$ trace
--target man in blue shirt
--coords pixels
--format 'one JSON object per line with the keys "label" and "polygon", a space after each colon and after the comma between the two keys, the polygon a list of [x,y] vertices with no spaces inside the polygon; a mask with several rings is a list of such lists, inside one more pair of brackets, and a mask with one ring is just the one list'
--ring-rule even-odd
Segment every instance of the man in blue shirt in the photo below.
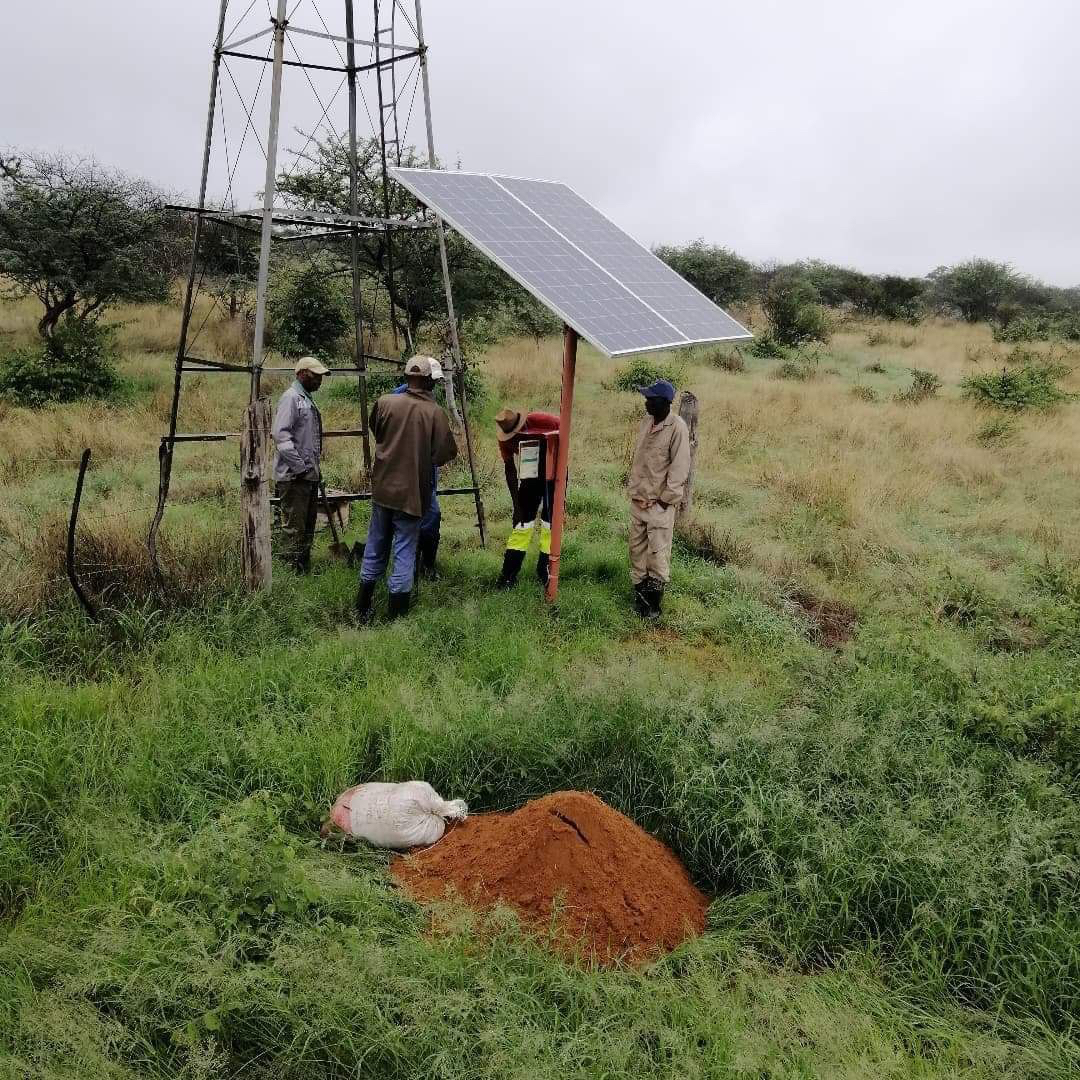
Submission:
{"label": "man in blue shirt", "polygon": [[[436,576],[436,559],[440,541],[441,525],[441,511],[437,496],[438,484],[438,467],[433,465],[431,500],[429,507],[421,519],[417,555],[418,571],[422,576],[432,577]],[[437,383],[443,380],[444,374],[440,364],[432,358],[431,363],[431,378]],[[404,394],[408,389],[408,383],[402,383],[391,392],[395,395]]]}

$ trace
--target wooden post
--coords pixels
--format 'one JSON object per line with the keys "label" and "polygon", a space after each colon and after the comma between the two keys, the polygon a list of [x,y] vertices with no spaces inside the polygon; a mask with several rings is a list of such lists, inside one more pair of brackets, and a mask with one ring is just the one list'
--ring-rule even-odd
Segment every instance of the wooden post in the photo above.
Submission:
{"label": "wooden post", "polygon": [[270,525],[271,515],[270,509],[271,411],[268,399],[262,398],[246,407],[241,438],[241,499],[244,517],[243,530],[242,563],[245,583],[252,590],[269,588],[272,580]]}
{"label": "wooden post", "polygon": [[681,393],[679,405],[679,415],[687,425],[689,432],[690,454],[690,468],[683,498],[677,510],[677,516],[681,517],[691,511],[692,501],[692,486],[694,474],[698,441],[697,431],[698,421],[698,400],[694,394],[685,390]]}
{"label": "wooden post", "polygon": [[546,594],[548,602],[557,600],[562,539],[565,513],[565,500],[567,483],[572,411],[578,337],[576,331],[565,325],[564,330],[564,342],[558,453],[552,522],[551,552],[549,563],[549,576]]}

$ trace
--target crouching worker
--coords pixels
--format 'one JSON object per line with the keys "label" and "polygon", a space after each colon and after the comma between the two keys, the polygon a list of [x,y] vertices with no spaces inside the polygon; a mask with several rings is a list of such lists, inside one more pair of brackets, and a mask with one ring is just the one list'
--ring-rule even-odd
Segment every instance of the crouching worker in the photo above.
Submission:
{"label": "crouching worker", "polygon": [[[441,509],[438,499],[439,468],[434,464],[431,477],[432,490],[430,503],[421,520],[418,544],[417,569],[418,575],[436,578],[436,562],[441,534]],[[431,376],[435,387],[444,380],[444,375],[441,365],[437,360],[431,359]],[[408,391],[408,383],[403,383],[393,390],[392,394],[402,394]]]}
{"label": "crouching worker", "polygon": [[274,472],[275,488],[279,501],[282,540],[281,553],[284,561],[300,574],[309,570],[317,513],[319,484],[321,476],[322,425],[320,412],[311,395],[318,389],[329,369],[314,357],[304,357],[295,364],[295,380],[282,395],[275,414],[272,433],[277,452]]}
{"label": "crouching worker", "polygon": [[506,481],[513,505],[513,525],[507,542],[501,574],[496,584],[500,588],[513,588],[526,557],[539,513],[539,552],[535,574],[542,585],[547,585],[551,546],[551,521],[558,453],[559,417],[543,412],[522,413],[503,408],[495,417],[496,433]]}
{"label": "crouching worker", "polygon": [[643,618],[656,619],[660,617],[664,590],[669,580],[674,521],[677,507],[684,495],[690,468],[690,444],[688,428],[680,416],[670,414],[676,388],[667,380],[658,380],[649,386],[637,388],[645,398],[646,415],[638,430],[628,485],[631,508],[629,552],[636,610]]}
{"label": "crouching worker", "polygon": [[414,355],[405,366],[407,389],[403,394],[388,393],[379,398],[370,414],[369,425],[377,445],[372,470],[372,513],[365,547],[356,607],[359,622],[368,623],[372,619],[374,591],[393,554],[393,567],[389,580],[389,607],[391,618],[407,613],[413,587],[421,520],[430,505],[432,490],[432,470],[453,460],[458,450],[446,414],[433,398],[432,358]]}

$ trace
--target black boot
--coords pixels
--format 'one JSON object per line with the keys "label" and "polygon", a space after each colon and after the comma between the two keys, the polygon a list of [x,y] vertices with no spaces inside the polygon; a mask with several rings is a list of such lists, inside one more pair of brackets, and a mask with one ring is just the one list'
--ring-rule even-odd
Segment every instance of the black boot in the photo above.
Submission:
{"label": "black boot", "polygon": [[647,595],[649,580],[647,577],[646,579],[634,585],[633,589],[634,597],[634,606],[637,614],[643,618],[648,618],[650,608]]}
{"label": "black boot", "polygon": [[436,561],[441,536],[437,533],[421,533],[418,544],[418,574],[431,579],[437,578]]}
{"label": "black boot", "polygon": [[355,605],[357,620],[362,625],[368,625],[373,620],[373,600],[377,582],[367,582],[361,581]]}
{"label": "black boot", "polygon": [[536,575],[539,582],[542,586],[546,587],[548,583],[550,570],[550,555],[541,552],[538,557],[536,569]]}
{"label": "black boot", "polygon": [[389,616],[392,620],[403,616],[408,613],[412,596],[411,592],[389,593]]}
{"label": "black boot", "polygon": [[651,621],[656,621],[660,619],[662,612],[662,604],[665,584],[654,577],[647,580],[649,586],[645,593],[645,597],[648,605],[648,611],[647,618]]}
{"label": "black boot", "polygon": [[496,583],[496,588],[507,589],[511,588],[516,584],[517,578],[525,558],[526,552],[512,549],[507,549],[504,554],[504,561],[500,576]]}

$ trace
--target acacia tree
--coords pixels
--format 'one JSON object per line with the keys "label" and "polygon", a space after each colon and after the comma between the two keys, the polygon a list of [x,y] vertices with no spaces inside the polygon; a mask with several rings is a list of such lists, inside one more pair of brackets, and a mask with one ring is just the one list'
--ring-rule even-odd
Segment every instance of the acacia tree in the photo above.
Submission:
{"label": "acacia tree", "polygon": [[[436,233],[433,229],[395,230],[391,250],[385,231],[362,233],[358,244],[361,272],[392,297],[396,323],[415,340],[421,325],[445,321],[446,305]],[[311,141],[277,180],[277,189],[286,205],[309,211],[343,214],[350,213],[349,170],[349,145],[347,139],[334,135]],[[452,230],[445,236],[456,310],[461,319],[490,312],[507,298],[511,290],[509,279]],[[358,146],[358,209],[361,216],[381,218],[388,212],[383,199],[381,155],[378,139],[360,139]],[[390,185],[389,217],[420,221],[423,213],[411,195],[397,184]],[[411,147],[403,149],[402,166],[427,165]]]}
{"label": "acacia tree", "polygon": [[1009,265],[982,258],[977,258],[949,267],[939,267],[929,275],[934,293],[934,298],[940,308],[955,311],[966,321],[971,323],[997,318],[1006,306],[1016,302],[1029,288],[1029,281]]}
{"label": "acacia tree", "polygon": [[8,296],[36,295],[45,309],[37,327],[42,337],[51,337],[61,317],[68,315],[84,322],[98,316],[112,304],[122,301],[152,301],[166,299],[177,256],[175,230],[169,229],[159,192],[145,181],[103,167],[91,159],[31,153],[0,155],[0,270]]}
{"label": "acacia tree", "polygon": [[754,269],[749,262],[725,248],[708,244],[699,239],[685,246],[659,246],[653,252],[716,304],[722,305],[751,299],[754,288]]}

